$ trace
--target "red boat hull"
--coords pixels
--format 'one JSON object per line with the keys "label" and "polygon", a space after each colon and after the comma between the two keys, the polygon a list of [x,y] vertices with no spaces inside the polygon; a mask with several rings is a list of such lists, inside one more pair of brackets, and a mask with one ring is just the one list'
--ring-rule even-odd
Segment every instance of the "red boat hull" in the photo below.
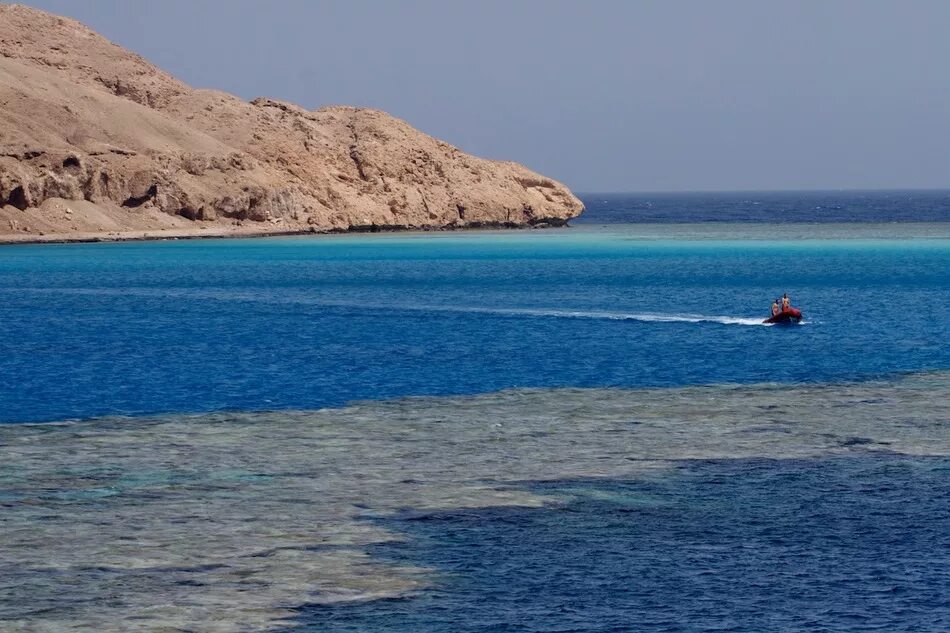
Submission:
{"label": "red boat hull", "polygon": [[799,309],[792,307],[768,318],[763,321],[765,323],[796,323],[800,321],[802,317],[802,313]]}

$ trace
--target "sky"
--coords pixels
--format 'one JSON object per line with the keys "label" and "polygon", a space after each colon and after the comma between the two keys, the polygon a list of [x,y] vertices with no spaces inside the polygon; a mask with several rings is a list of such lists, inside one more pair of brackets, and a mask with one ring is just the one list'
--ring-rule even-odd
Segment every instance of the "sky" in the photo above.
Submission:
{"label": "sky", "polygon": [[684,0],[337,0],[26,0],[26,4],[75,18],[193,86],[224,90],[246,98],[270,96],[313,108],[339,103],[382,109],[469,152],[485,157],[518,161],[581,192],[924,188],[950,188],[950,1],[809,0],[788,1]]}

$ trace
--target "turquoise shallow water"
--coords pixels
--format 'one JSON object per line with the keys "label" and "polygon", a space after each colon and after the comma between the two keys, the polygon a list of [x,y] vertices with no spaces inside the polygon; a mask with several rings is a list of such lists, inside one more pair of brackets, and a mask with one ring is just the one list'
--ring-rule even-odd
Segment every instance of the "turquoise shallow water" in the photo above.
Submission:
{"label": "turquoise shallow water", "polygon": [[[0,464],[0,629],[18,631],[564,631],[945,631],[948,627],[950,399],[950,224],[584,225],[569,230],[0,247],[0,422]],[[803,326],[762,326],[770,299],[785,290],[806,314]]]}

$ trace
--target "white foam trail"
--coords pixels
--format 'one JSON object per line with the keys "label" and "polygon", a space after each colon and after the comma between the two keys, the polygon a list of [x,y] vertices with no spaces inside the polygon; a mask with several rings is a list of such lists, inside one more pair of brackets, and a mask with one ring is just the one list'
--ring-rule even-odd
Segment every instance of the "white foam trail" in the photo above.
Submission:
{"label": "white foam trail", "polygon": [[763,323],[763,319],[731,316],[690,314],[686,313],[682,314],[636,313],[602,311],[575,311],[536,309],[484,309],[478,308],[470,311],[503,314],[561,318],[599,319],[667,323],[716,323],[730,325],[767,326],[772,324]]}
{"label": "white foam trail", "polygon": [[[685,313],[673,314],[586,310],[571,310],[536,308],[501,308],[423,304],[386,304],[324,300],[303,296],[274,295],[270,294],[262,295],[255,292],[218,289],[191,289],[169,288],[152,289],[136,288],[112,289],[75,288],[71,289],[55,289],[55,292],[81,294],[114,294],[156,296],[182,296],[223,301],[247,301],[269,303],[281,303],[380,311],[486,314],[504,316],[520,316],[544,318],[559,318],[634,321],[654,323],[714,323],[728,325],[761,326],[768,327],[775,324],[763,323],[762,317],[747,317]],[[41,292],[47,289],[29,289]]]}
{"label": "white foam trail", "polygon": [[407,305],[372,306],[363,304],[347,304],[347,307],[373,308],[410,311],[463,313],[492,314],[506,316],[517,316],[584,319],[594,319],[664,323],[715,323],[728,325],[769,326],[773,324],[763,323],[762,318],[691,314],[634,313],[624,312],[520,308],[496,308],[453,306]]}

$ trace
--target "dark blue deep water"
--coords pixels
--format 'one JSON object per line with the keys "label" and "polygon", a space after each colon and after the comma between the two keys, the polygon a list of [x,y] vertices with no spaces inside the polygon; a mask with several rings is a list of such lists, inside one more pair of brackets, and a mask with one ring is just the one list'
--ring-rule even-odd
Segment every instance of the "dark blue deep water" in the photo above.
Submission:
{"label": "dark blue deep water", "polygon": [[743,223],[843,223],[866,222],[950,222],[950,190],[919,191],[868,191],[750,192],[693,193],[583,194],[579,195],[588,209],[576,223],[684,223],[688,222]]}
{"label": "dark blue deep water", "polygon": [[304,609],[297,632],[355,633],[372,631],[538,633],[553,631],[738,632],[837,631],[939,632],[950,629],[950,460],[870,456],[815,460],[738,460],[682,462],[672,476],[642,481],[559,482],[536,486],[539,491],[568,496],[563,506],[538,510],[508,509],[411,513],[385,524],[413,537],[404,543],[382,547],[378,554],[401,563],[420,564],[440,570],[439,588],[414,598]]}

